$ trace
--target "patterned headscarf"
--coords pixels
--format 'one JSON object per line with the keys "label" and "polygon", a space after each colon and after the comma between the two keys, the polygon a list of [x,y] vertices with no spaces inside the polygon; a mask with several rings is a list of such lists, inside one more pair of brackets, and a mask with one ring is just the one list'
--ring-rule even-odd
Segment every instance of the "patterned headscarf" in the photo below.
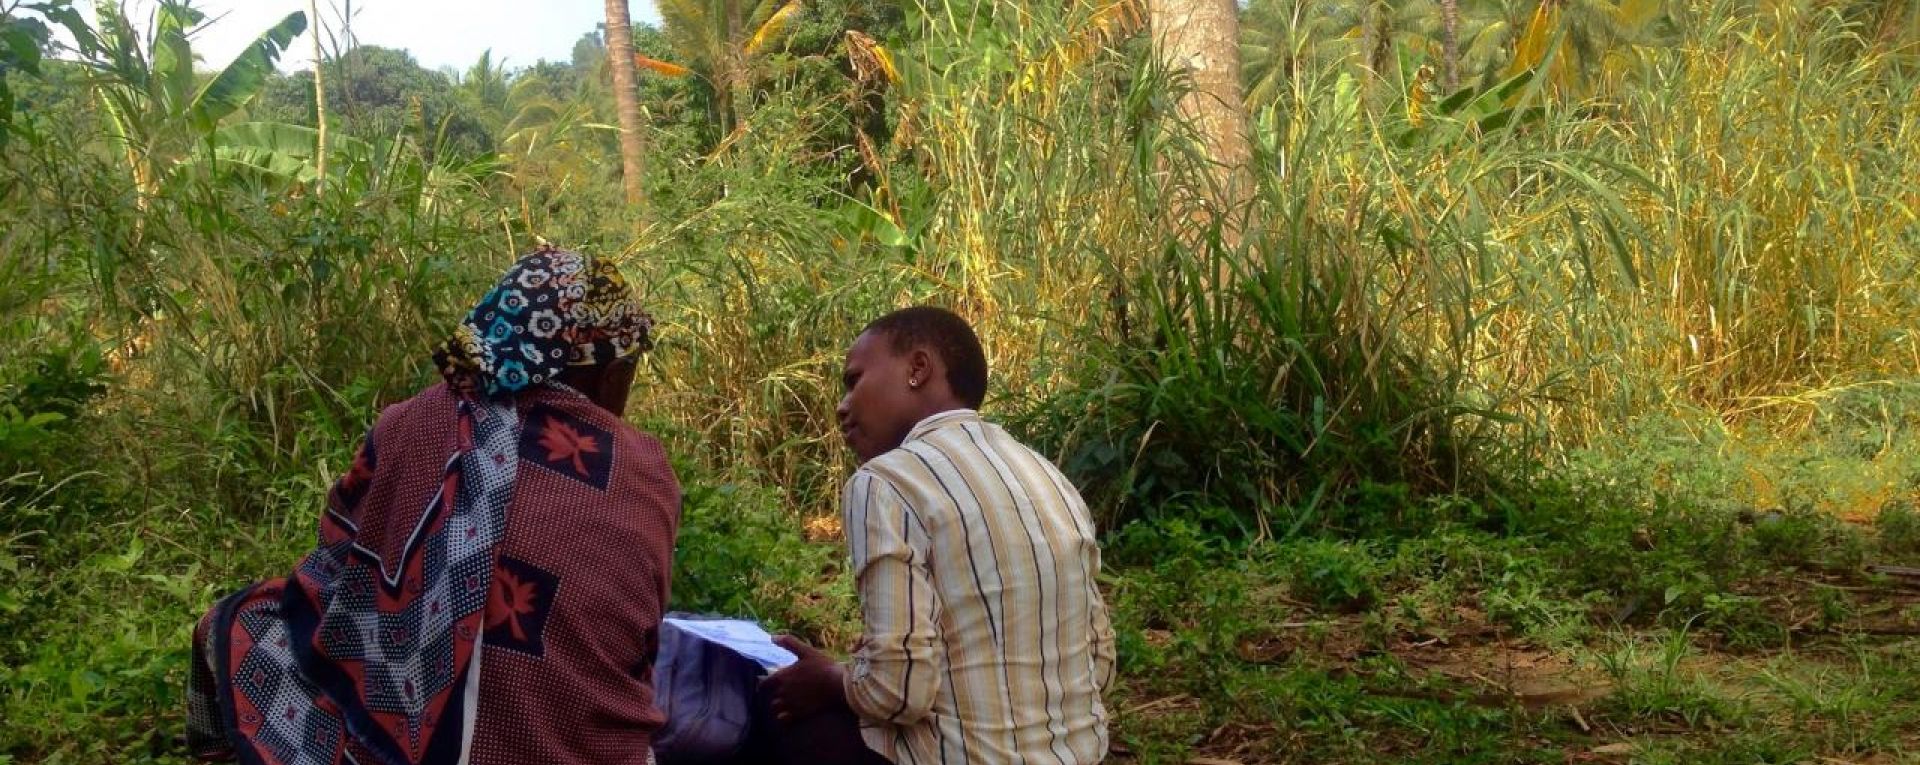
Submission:
{"label": "patterned headscarf", "polygon": [[650,350],[652,318],[642,310],[629,286],[611,262],[546,246],[518,260],[468,315],[460,327],[434,356],[443,376],[455,390],[498,398],[550,382],[566,367],[602,364]]}

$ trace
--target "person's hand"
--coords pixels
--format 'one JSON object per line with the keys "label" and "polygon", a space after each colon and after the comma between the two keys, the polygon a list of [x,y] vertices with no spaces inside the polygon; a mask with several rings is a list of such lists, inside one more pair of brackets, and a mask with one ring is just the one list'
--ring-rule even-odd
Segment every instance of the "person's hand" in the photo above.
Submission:
{"label": "person's hand", "polygon": [[776,720],[784,725],[800,721],[825,711],[846,705],[843,668],[828,655],[791,636],[783,635],[775,638],[775,643],[799,657],[795,663],[774,673],[761,682],[771,698],[771,707]]}

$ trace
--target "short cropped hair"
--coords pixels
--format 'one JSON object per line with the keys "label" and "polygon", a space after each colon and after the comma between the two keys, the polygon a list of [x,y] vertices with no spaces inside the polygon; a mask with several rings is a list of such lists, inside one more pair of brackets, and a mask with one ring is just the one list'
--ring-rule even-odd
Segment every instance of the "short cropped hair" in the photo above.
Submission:
{"label": "short cropped hair", "polygon": [[904,354],[923,347],[938,355],[947,367],[947,380],[951,389],[969,407],[978,409],[984,401],[988,380],[988,367],[983,348],[975,332],[963,318],[946,309],[930,306],[915,306],[894,311],[869,323],[863,332],[887,337],[894,354]]}

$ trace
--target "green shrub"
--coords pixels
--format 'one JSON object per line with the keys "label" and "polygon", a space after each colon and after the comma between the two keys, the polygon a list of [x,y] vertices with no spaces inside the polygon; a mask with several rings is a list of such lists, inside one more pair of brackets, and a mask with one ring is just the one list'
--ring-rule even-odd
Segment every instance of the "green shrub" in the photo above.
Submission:
{"label": "green shrub", "polygon": [[[1227,254],[1217,244],[1192,252],[1170,247],[1163,261],[1117,279],[1114,289],[1130,301],[1119,326],[1085,331],[1079,343],[1090,350],[1083,365],[1067,369],[1073,383],[1042,402],[1023,425],[1052,451],[1064,454],[1063,468],[1086,487],[1096,507],[1109,508],[1105,523],[1113,527],[1171,506],[1235,508],[1245,537],[1276,524],[1283,537],[1292,532],[1350,526],[1391,527],[1417,494],[1476,486],[1469,440],[1458,436],[1472,416],[1444,405],[1445,392],[1422,360],[1376,327],[1361,294],[1323,291],[1322,284],[1365,277],[1337,270],[1340,245],[1310,235],[1300,242],[1263,242],[1251,252]],[[1212,289],[1213,273],[1245,267],[1231,289]]]}
{"label": "green shrub", "polygon": [[1916,512],[1911,502],[1893,501],[1884,505],[1877,516],[1876,525],[1881,549],[1889,555],[1902,556],[1920,556],[1920,512]]}
{"label": "green shrub", "polygon": [[1365,609],[1379,601],[1382,565],[1371,543],[1312,539],[1277,548],[1272,554],[1283,562],[1286,568],[1288,585],[1295,594],[1321,607],[1351,612]]}
{"label": "green shrub", "polygon": [[1719,638],[1726,647],[1735,650],[1752,650],[1774,648],[1784,645],[1789,637],[1787,625],[1765,607],[1766,601],[1761,597],[1733,594],[1710,593],[1703,596],[1700,615],[1696,623],[1703,630]]}
{"label": "green shrub", "polygon": [[1110,566],[1157,568],[1192,564],[1207,565],[1227,562],[1244,549],[1242,540],[1221,527],[1220,519],[1236,517],[1229,511],[1197,508],[1122,527],[1109,535],[1103,546],[1103,561]]}
{"label": "green shrub", "polygon": [[1856,569],[1864,560],[1864,538],[1856,530],[1841,523],[1831,515],[1811,510],[1760,513],[1753,517],[1752,535],[1756,551],[1777,566],[1842,570]]}
{"label": "green shrub", "polygon": [[1267,615],[1257,608],[1256,594],[1267,582],[1266,572],[1236,539],[1218,535],[1193,519],[1175,516],[1131,524],[1112,535],[1103,548],[1108,605],[1113,619],[1122,673],[1148,676],[1173,665],[1187,668],[1183,673],[1155,684],[1172,692],[1203,692],[1236,667],[1243,638],[1260,630]]}
{"label": "green shrub", "polygon": [[1769,512],[1758,515],[1753,522],[1753,537],[1759,553],[1783,565],[1803,565],[1811,561],[1819,549],[1822,538],[1822,529],[1816,517],[1810,512]]}
{"label": "green shrub", "polygon": [[1725,698],[1718,690],[1685,669],[1684,663],[1697,654],[1684,628],[1669,632],[1655,644],[1636,639],[1626,639],[1612,650],[1603,652],[1598,657],[1600,667],[1609,677],[1616,692],[1604,703],[1608,711],[1637,722],[1678,723],[1693,728],[1714,728],[1736,720],[1750,712],[1742,700]]}
{"label": "green shrub", "polygon": [[844,571],[844,547],[836,541],[808,542],[793,517],[782,510],[779,494],[751,484],[716,482],[683,473],[684,501],[674,560],[671,609],[760,620],[773,630],[792,631],[836,651],[850,646],[839,644],[858,633],[850,582]]}
{"label": "green shrub", "polygon": [[1818,613],[1817,624],[1820,628],[1831,630],[1842,628],[1856,616],[1857,609],[1853,601],[1844,590],[1831,587],[1817,587],[1812,592]]}
{"label": "green shrub", "polygon": [[1565,583],[1556,581],[1557,571],[1542,556],[1524,555],[1503,555],[1504,563],[1496,580],[1490,583],[1482,595],[1482,604],[1489,618],[1496,622],[1516,628],[1521,634],[1538,638],[1547,643],[1567,643],[1580,636],[1586,627],[1585,604],[1581,599],[1569,597],[1565,590]]}

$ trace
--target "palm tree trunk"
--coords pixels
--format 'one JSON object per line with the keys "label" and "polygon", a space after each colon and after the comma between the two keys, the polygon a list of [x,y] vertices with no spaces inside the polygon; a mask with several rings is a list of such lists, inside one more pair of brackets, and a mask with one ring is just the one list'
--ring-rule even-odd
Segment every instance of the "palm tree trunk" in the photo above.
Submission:
{"label": "palm tree trunk", "polygon": [[1367,56],[1367,66],[1376,80],[1386,79],[1389,65],[1393,57],[1393,8],[1386,2],[1382,0],[1371,5],[1369,46]]}
{"label": "palm tree trunk", "polygon": [[1248,148],[1238,46],[1239,38],[1238,10],[1235,0],[1151,0],[1149,10],[1155,50],[1161,61],[1171,69],[1188,71],[1194,88],[1179,103],[1181,114],[1202,128],[1213,160],[1231,167],[1243,166],[1248,156]]}
{"label": "palm tree trunk", "polygon": [[728,136],[739,126],[740,118],[739,110],[743,105],[740,91],[745,79],[747,32],[743,15],[746,4],[743,0],[733,0],[726,4],[726,44],[723,48],[726,57],[722,87],[727,91],[724,101],[726,112],[726,128]]}
{"label": "palm tree trunk", "polygon": [[725,141],[736,128],[738,121],[735,100],[735,78],[730,70],[724,69],[716,72],[716,81],[714,85],[716,110],[719,116],[720,140]]}
{"label": "palm tree trunk", "polygon": [[1440,0],[1443,31],[1443,61],[1444,93],[1450,95],[1459,88],[1459,70],[1458,30],[1460,9],[1458,0]]}
{"label": "palm tree trunk", "polygon": [[1213,215],[1230,210],[1248,191],[1242,177],[1250,156],[1239,52],[1238,6],[1235,0],[1149,0],[1149,19],[1156,57],[1171,70],[1187,72],[1193,87],[1178,103],[1179,113],[1197,128],[1210,159],[1215,163],[1216,197],[1206,201]]}
{"label": "palm tree trunk", "polygon": [[607,43],[621,134],[621,151],[623,167],[623,184],[627,203],[638,210],[644,207],[642,180],[644,167],[644,138],[637,93],[637,69],[633,56],[632,29],[627,0],[606,0]]}
{"label": "palm tree trunk", "polygon": [[316,157],[316,194],[324,193],[328,171],[328,113],[322,69],[323,56],[320,35],[320,19],[317,8],[317,0],[309,0],[309,12],[312,18],[311,31],[313,38],[313,68],[317,134]]}

